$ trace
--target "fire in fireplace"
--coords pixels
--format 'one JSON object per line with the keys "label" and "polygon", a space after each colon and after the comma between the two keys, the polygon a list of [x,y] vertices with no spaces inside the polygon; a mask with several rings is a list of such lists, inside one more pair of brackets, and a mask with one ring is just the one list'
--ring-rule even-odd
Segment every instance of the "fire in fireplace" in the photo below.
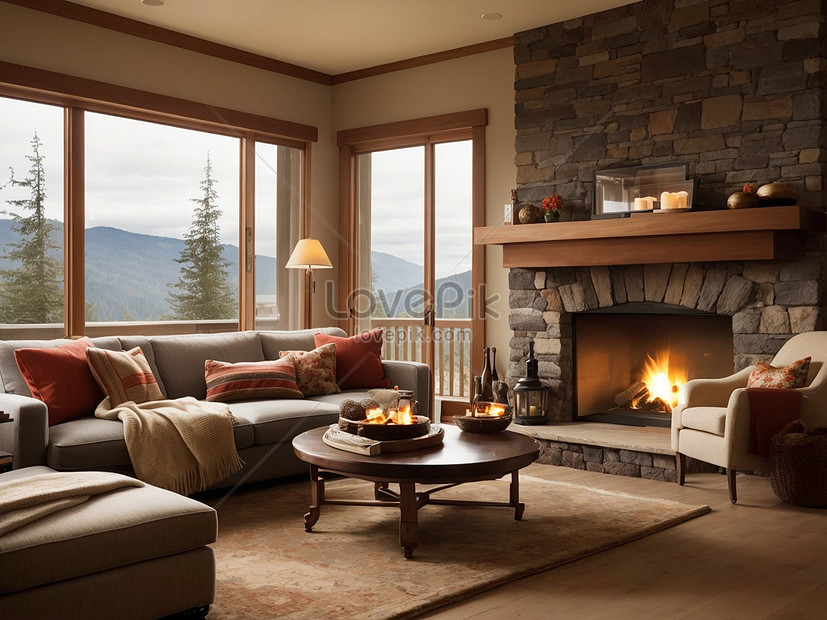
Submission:
{"label": "fire in fireplace", "polygon": [[640,375],[640,380],[636,381],[627,389],[615,396],[614,401],[618,408],[641,412],[671,413],[673,408],[678,404],[681,394],[681,390],[687,379],[687,372],[685,368],[674,364],[670,364],[670,350],[660,350],[654,357],[648,355]]}
{"label": "fire in fireplace", "polygon": [[725,376],[733,372],[733,354],[731,317],[694,312],[662,305],[655,308],[644,305],[636,312],[629,305],[615,307],[608,311],[596,311],[576,314],[573,318],[574,380],[575,419],[641,426],[670,426],[672,408],[677,405],[682,385],[691,378]]}

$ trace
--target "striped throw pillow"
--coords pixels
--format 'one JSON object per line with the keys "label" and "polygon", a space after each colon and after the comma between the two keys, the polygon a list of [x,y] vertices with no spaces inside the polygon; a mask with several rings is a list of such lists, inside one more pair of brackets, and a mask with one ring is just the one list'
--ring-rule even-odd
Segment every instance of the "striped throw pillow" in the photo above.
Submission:
{"label": "striped throw pillow", "polygon": [[303,398],[303,394],[298,388],[294,363],[290,360],[232,363],[210,360],[205,361],[205,375],[207,391],[206,400],[226,402],[245,400],[288,398]]}
{"label": "striped throw pillow", "polygon": [[136,347],[128,351],[113,351],[100,348],[87,348],[86,353],[87,361],[96,382],[109,398],[111,407],[116,407],[125,402],[131,401],[137,403],[160,400],[164,398],[150,367],[140,347]]}

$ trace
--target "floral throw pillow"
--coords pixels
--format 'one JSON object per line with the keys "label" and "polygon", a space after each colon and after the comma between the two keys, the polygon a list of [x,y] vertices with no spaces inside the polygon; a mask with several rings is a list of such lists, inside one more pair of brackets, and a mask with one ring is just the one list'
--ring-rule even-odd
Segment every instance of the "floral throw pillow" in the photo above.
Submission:
{"label": "floral throw pillow", "polygon": [[770,388],[793,389],[805,387],[808,374],[811,358],[806,357],[782,368],[776,368],[764,362],[758,361],[749,377],[747,388]]}
{"label": "floral throw pillow", "polygon": [[305,397],[310,396],[338,393],[340,389],[336,381],[336,344],[330,343],[309,351],[280,351],[280,357],[292,356],[296,370],[296,381],[299,388]]}

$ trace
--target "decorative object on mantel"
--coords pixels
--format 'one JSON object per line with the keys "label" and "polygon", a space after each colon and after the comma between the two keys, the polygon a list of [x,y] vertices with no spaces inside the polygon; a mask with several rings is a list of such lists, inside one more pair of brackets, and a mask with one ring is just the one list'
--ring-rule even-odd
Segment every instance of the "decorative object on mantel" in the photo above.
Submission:
{"label": "decorative object on mantel", "polygon": [[542,209],[544,213],[544,219],[546,223],[557,222],[560,220],[560,215],[563,205],[563,199],[556,193],[543,199],[542,204]]}
{"label": "decorative object on mantel", "polygon": [[688,163],[635,166],[603,170],[595,170],[593,174],[594,182],[593,218],[627,217],[634,213],[657,212],[676,212],[692,210],[696,179],[687,179]]}
{"label": "decorative object on mantel", "polygon": [[543,221],[543,211],[538,207],[532,204],[528,204],[520,208],[518,218],[520,223],[523,224],[539,223]]}
{"label": "decorative object on mantel", "polygon": [[758,187],[756,194],[762,206],[779,206],[794,205],[798,202],[799,194],[795,187],[789,184],[778,181]]}
{"label": "decorative object on mantel", "polygon": [[753,208],[761,206],[760,201],[756,193],[757,186],[753,183],[745,183],[742,187],[742,191],[737,191],[730,195],[727,200],[727,208],[732,209]]}

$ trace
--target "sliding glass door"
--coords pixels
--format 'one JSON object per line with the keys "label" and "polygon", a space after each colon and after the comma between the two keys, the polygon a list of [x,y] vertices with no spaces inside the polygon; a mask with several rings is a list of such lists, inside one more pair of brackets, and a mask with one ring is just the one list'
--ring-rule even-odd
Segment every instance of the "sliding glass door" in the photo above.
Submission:
{"label": "sliding glass door", "polygon": [[467,397],[469,380],[472,282],[472,149],[470,140],[430,141],[422,145],[361,153],[358,158],[359,191],[358,294],[353,301],[362,307],[356,312],[359,332],[376,327],[384,328],[385,358],[423,361],[433,369],[436,394],[449,397]]}

